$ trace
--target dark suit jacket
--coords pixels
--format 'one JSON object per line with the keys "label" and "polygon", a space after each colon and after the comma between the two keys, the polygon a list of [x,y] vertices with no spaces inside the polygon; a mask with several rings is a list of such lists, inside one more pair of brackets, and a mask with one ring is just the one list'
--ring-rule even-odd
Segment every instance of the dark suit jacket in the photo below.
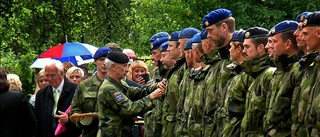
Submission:
{"label": "dark suit jacket", "polygon": [[[48,86],[38,91],[38,92],[36,96],[35,108],[35,112],[38,123],[38,125],[36,133],[36,137],[54,137],[54,133],[57,125],[58,123],[58,119],[53,116],[53,110],[54,100],[53,95],[52,86]],[[64,83],[62,91],[58,102],[56,115],[57,113],[58,115],[58,110],[64,112],[65,112],[70,105],[75,92],[77,87],[77,85],[70,82],[65,78],[64,79]],[[58,137],[77,137],[81,134],[81,130],[79,129],[69,121],[70,122],[65,125],[67,129],[65,133],[63,133]]]}
{"label": "dark suit jacket", "polygon": [[142,85],[138,83],[127,78],[125,78],[126,83],[130,86],[135,87],[141,88],[142,86]]}
{"label": "dark suit jacket", "polygon": [[0,91],[0,137],[32,137],[36,127],[36,119],[33,111],[26,97],[23,93],[16,91],[6,91],[4,92]]}

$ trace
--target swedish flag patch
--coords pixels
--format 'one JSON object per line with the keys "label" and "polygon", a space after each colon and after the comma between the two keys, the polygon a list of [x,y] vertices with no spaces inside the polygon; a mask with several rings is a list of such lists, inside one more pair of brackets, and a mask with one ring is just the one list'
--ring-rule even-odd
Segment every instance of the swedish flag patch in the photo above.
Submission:
{"label": "swedish flag patch", "polygon": [[117,92],[114,94],[117,101],[122,101],[124,99],[123,95],[119,92]]}

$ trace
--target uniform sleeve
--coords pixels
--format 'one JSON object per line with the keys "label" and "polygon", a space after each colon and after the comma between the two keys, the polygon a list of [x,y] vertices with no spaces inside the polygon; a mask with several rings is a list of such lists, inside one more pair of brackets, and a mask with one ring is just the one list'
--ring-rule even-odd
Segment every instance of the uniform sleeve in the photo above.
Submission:
{"label": "uniform sleeve", "polygon": [[84,83],[81,82],[78,87],[77,90],[77,91],[74,95],[72,102],[72,104],[71,115],[75,113],[83,113],[82,110],[83,110],[82,106],[83,100],[84,102],[83,93],[85,89],[86,91],[86,88],[84,84]]}
{"label": "uniform sleeve", "polygon": [[148,95],[153,92],[153,91],[157,89],[157,83],[154,83],[150,85],[144,85],[140,88],[134,87],[129,87],[128,90],[128,98],[135,99],[133,100],[138,100]]}
{"label": "uniform sleeve", "polygon": [[244,114],[245,110],[245,106],[246,94],[250,84],[251,84],[252,80],[253,81],[251,77],[244,73],[242,73],[241,76],[237,77],[234,78],[234,81],[238,81],[235,84],[231,89],[231,95],[228,100],[229,102],[228,106],[228,111],[234,113],[240,114]]}
{"label": "uniform sleeve", "polygon": [[109,102],[109,103],[114,110],[119,110],[119,114],[122,116],[127,117],[137,116],[136,115],[144,113],[148,110],[151,110],[154,106],[150,97],[150,95],[148,95],[143,98],[133,102],[125,95],[121,92],[114,89],[110,89],[109,91],[105,90],[103,92],[105,96],[106,101]]}
{"label": "uniform sleeve", "polygon": [[179,86],[178,91],[179,89],[178,93],[180,93],[180,96],[178,97],[177,106],[177,117],[181,117],[183,112],[182,113],[183,109],[183,106],[185,101],[186,93],[186,86],[187,86],[186,82],[189,75],[188,74],[184,76],[187,76],[183,78],[180,83]]}

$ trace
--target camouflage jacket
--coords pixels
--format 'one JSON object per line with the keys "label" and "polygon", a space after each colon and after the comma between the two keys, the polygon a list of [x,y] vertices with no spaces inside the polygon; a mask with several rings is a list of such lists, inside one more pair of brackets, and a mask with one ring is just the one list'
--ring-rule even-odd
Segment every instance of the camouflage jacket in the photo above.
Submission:
{"label": "camouflage jacket", "polygon": [[290,109],[292,96],[296,86],[299,84],[299,75],[298,77],[299,69],[299,64],[298,62],[299,58],[298,53],[291,55],[283,55],[279,56],[279,61],[277,61],[277,68],[274,74],[273,78],[271,82],[271,92],[268,93],[267,97],[268,105],[265,123],[267,130],[269,136],[289,136],[290,134],[292,122]]}
{"label": "camouflage jacket", "polygon": [[241,134],[244,136],[259,136],[263,135],[265,131],[263,125],[264,117],[266,110],[267,103],[266,100],[267,93],[270,91],[270,82],[272,78],[275,68],[271,67],[267,64],[267,60],[270,58],[266,55],[253,59],[244,61],[241,65],[244,71],[248,74],[253,77],[254,81],[250,84],[246,97],[245,109],[245,114],[242,120],[241,125]]}
{"label": "camouflage jacket", "polygon": [[206,76],[204,80],[205,84],[204,85],[205,96],[204,100],[205,104],[204,109],[204,131],[203,135],[206,136],[218,136],[217,134],[221,132],[217,130],[223,130],[221,129],[216,129],[222,127],[217,125],[221,125],[220,121],[223,119],[219,118],[224,116],[221,115],[221,108],[223,108],[225,93],[224,88],[227,82],[230,78],[231,73],[229,69],[226,68],[227,65],[231,63],[229,59],[229,46],[225,46],[216,49],[205,55],[203,60],[205,64],[211,65]]}
{"label": "camouflage jacket", "polygon": [[319,74],[320,68],[320,54],[317,54],[319,55],[315,58],[313,63],[312,66],[314,69],[314,74],[313,72],[315,79],[314,84],[312,88],[310,93],[310,97],[306,113],[305,118],[305,124],[306,126],[312,128],[308,130],[307,136],[311,136],[313,137],[320,136],[320,95],[320,72]]}
{"label": "camouflage jacket", "polygon": [[[153,102],[155,105],[155,107],[151,110],[146,113],[145,112],[144,119],[144,130],[145,128],[144,135],[146,137],[161,137],[162,127],[162,112],[163,98],[155,100]],[[162,77],[161,75],[161,79],[166,78],[169,72],[169,70],[166,70],[165,74]]]}
{"label": "camouflage jacket", "polygon": [[158,61],[157,65],[158,63],[158,65],[154,70],[154,71],[153,75],[152,75],[155,82],[159,82],[164,78],[166,77],[167,71],[168,70],[164,69],[162,62]]}
{"label": "camouflage jacket", "polygon": [[[149,94],[157,88],[157,85],[155,84],[143,86],[141,88],[129,87],[124,81],[118,82],[108,76],[102,84],[99,90],[98,100],[99,120],[100,120],[99,127],[99,131],[98,136],[104,137],[115,136],[120,137],[124,137],[131,136],[131,132],[134,122],[133,118],[144,113],[149,110],[151,110],[154,106],[151,99]],[[140,98],[139,100],[132,102],[131,99],[134,98]]]}
{"label": "camouflage jacket", "polygon": [[162,114],[162,123],[164,128],[162,128],[162,136],[174,136],[174,132],[176,121],[177,105],[180,94],[179,90],[179,86],[184,74],[184,72],[186,68],[186,63],[185,58],[182,58],[177,61],[175,65],[169,72],[167,76],[167,80],[166,93],[163,101]]}
{"label": "camouflage jacket", "polygon": [[189,92],[189,94],[186,98],[186,103],[184,108],[187,108],[184,110],[188,110],[187,106],[190,109],[186,115],[188,115],[187,118],[187,128],[189,137],[199,137],[203,136],[202,132],[204,125],[203,121],[202,121],[204,117],[203,113],[204,103],[204,93],[205,95],[204,86],[204,79],[211,65],[207,65],[206,67],[202,69],[200,73],[197,73],[197,72],[192,75],[190,75],[192,79],[192,82],[186,84],[186,86],[191,87],[193,91],[194,92]]}
{"label": "camouflage jacket", "polygon": [[[97,107],[97,99],[99,88],[102,82],[103,81],[100,81],[96,74],[91,77],[88,78],[79,84],[79,85],[72,101],[72,104],[71,115],[75,113],[83,113],[98,112]],[[96,136],[96,135],[98,131],[99,120],[98,119],[94,119],[92,123],[88,126],[84,126],[79,123],[77,123],[83,131],[82,137],[89,137]]]}
{"label": "camouflage jacket", "polygon": [[238,117],[242,118],[244,114],[245,110],[245,102],[247,90],[249,87],[249,86],[253,80],[253,78],[246,73],[243,72],[241,66],[233,63],[229,65],[228,66],[228,67],[232,72],[235,76],[231,78],[228,82],[226,87],[225,88],[226,94],[225,103],[224,105],[227,115],[231,117]]}
{"label": "camouflage jacket", "polygon": [[315,67],[313,67],[313,62],[318,53],[317,52],[313,52],[303,57],[299,60],[300,69],[299,67],[299,81],[300,83],[296,88],[293,94],[291,106],[292,117],[292,121],[293,123],[291,129],[291,135],[294,136],[304,136],[307,134],[306,131],[306,126],[304,123],[305,114],[307,110],[308,105],[310,96],[310,91],[314,83],[316,77],[314,75],[315,71]]}

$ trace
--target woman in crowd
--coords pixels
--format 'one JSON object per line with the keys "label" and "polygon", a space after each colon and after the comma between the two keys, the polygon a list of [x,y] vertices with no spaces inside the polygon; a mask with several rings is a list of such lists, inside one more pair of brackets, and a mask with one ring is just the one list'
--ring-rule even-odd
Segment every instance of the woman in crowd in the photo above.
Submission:
{"label": "woman in crowd", "polygon": [[77,84],[78,84],[83,80],[82,78],[84,75],[84,73],[82,69],[78,67],[74,67],[76,66],[69,68],[66,73],[66,76],[70,82]]}
{"label": "woman in crowd", "polygon": [[7,79],[7,74],[6,70],[0,67],[0,122],[1,120],[0,129],[0,137],[32,137],[36,127],[36,121],[35,116],[30,105],[27,100],[26,95],[21,92],[17,92],[9,91],[10,84],[9,83]]}
{"label": "woman in crowd", "polygon": [[63,62],[64,70],[64,74],[66,75],[68,69],[74,66],[75,65],[71,62]]}
{"label": "woman in crowd", "polygon": [[48,86],[49,84],[47,78],[45,74],[44,69],[43,69],[39,71],[36,77],[36,88],[35,92],[31,97],[29,101],[32,106],[34,106],[35,102],[35,96],[38,91],[44,87]]}
{"label": "woman in crowd", "polygon": [[22,91],[22,84],[18,75],[14,74],[8,74],[7,77],[8,83],[9,81],[10,86],[9,90],[12,91]]}
{"label": "woman in crowd", "polygon": [[144,79],[142,75],[145,74],[149,74],[148,66],[142,61],[138,60],[132,62],[129,68],[129,70],[127,74],[127,78],[138,83],[142,85],[147,83],[149,78]]}

